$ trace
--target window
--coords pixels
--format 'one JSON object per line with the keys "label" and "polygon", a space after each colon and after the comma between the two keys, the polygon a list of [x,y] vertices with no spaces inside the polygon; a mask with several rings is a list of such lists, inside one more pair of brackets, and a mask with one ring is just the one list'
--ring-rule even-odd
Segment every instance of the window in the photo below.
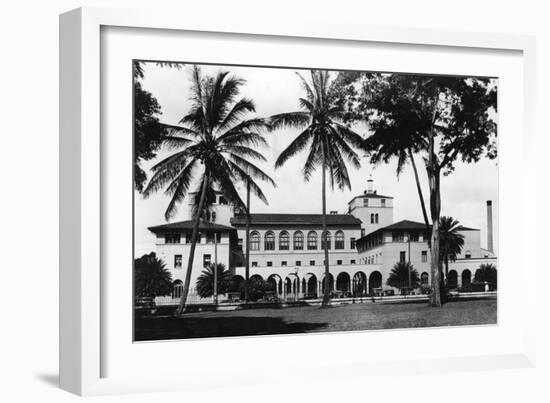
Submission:
{"label": "window", "polygon": [[427,251],[422,251],[421,254],[421,261],[422,263],[426,263],[427,261]]}
{"label": "window", "polygon": [[256,261],[252,261],[251,264],[252,267],[258,267],[258,262]]}
{"label": "window", "polygon": [[468,249],[465,253],[465,259],[471,259],[471,253]]}
{"label": "window", "polygon": [[308,250],[316,250],[317,248],[317,235],[315,231],[310,231],[308,234],[307,242]]}
{"label": "window", "polygon": [[222,205],[227,205],[227,199],[226,201],[225,197],[221,196],[219,198],[219,204]]}
{"label": "window", "polygon": [[392,235],[392,242],[404,242],[404,233],[402,232],[393,232]]}
{"label": "window", "polygon": [[282,267],[286,267],[287,265],[287,261],[282,261],[281,264]]}
{"label": "window", "polygon": [[315,266],[315,260],[310,260],[309,264],[311,265],[309,266]]}
{"label": "window", "polygon": [[364,236],[365,234],[365,229],[362,228],[361,231],[361,236]]}
{"label": "window", "polygon": [[264,250],[274,250],[275,248],[275,237],[273,232],[272,231],[268,231],[267,233],[266,231],[264,242]]}
{"label": "window", "polygon": [[419,240],[419,236],[418,232],[414,232],[409,234],[410,238],[410,241],[413,242],[418,242]]}
{"label": "window", "polygon": [[375,215],[375,223],[378,224],[379,222],[379,215],[377,212]]}
{"label": "window", "polygon": [[324,249],[325,247],[325,241],[327,249],[331,249],[331,235],[329,231],[326,231],[321,238],[321,249]]}
{"label": "window", "polygon": [[295,264],[295,266],[301,266],[301,261],[296,261]]}
{"label": "window", "polygon": [[356,240],[353,236],[351,239],[350,237],[350,249],[355,249],[356,247]]}
{"label": "window", "polygon": [[345,243],[344,234],[342,231],[338,231],[335,236],[335,249],[344,249],[345,247]]}
{"label": "window", "polygon": [[297,250],[303,250],[304,244],[304,237],[302,232],[300,231],[296,231],[294,234],[294,249]]}
{"label": "window", "polygon": [[351,259],[350,262],[350,264],[354,265],[355,263],[356,265],[356,260],[355,259]]}
{"label": "window", "polygon": [[216,212],[212,212],[211,217],[211,221],[214,222],[216,221]]}
{"label": "window", "polygon": [[243,248],[243,240],[242,238],[238,238],[238,249],[242,250]]}
{"label": "window", "polygon": [[267,267],[272,267],[272,261],[267,261]]}
{"label": "window", "polygon": [[337,260],[337,265],[342,265],[342,260]]}
{"label": "window", "polygon": [[386,200],[385,199],[381,199],[381,206],[384,207],[386,206]]}
{"label": "window", "polygon": [[363,201],[363,207],[368,207],[368,198],[364,198]]}
{"label": "window", "polygon": [[182,293],[183,289],[183,284],[181,280],[175,280],[172,284],[172,295],[171,295],[173,299],[177,299],[181,298]]}
{"label": "window", "polygon": [[373,224],[374,224],[374,214],[371,214],[370,217],[370,223]]}
{"label": "window", "polygon": [[181,234],[179,233],[166,233],[165,236],[165,243],[168,244],[179,244],[181,240]]}
{"label": "window", "polygon": [[250,250],[253,251],[259,251],[260,249],[260,234],[257,232],[255,231],[250,234]]}
{"label": "window", "polygon": [[211,255],[209,254],[204,254],[203,257],[203,267],[205,267],[211,263]]}
{"label": "window", "polygon": [[400,251],[400,262],[404,263],[405,261],[406,263],[406,252],[404,251]]}
{"label": "window", "polygon": [[174,267],[177,268],[182,268],[182,255],[180,254],[174,256]]}
{"label": "window", "polygon": [[289,250],[289,236],[288,232],[284,231],[282,231],[279,235],[279,250]]}
{"label": "window", "polygon": [[[191,233],[187,233],[186,236],[186,243],[191,243],[192,239],[192,235]],[[201,242],[202,234],[199,233],[197,239],[197,243],[200,244]]]}

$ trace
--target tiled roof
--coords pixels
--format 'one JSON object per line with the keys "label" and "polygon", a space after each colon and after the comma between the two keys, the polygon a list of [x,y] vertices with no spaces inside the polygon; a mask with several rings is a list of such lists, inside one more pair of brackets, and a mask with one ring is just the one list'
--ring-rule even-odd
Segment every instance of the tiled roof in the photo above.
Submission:
{"label": "tiled roof", "polygon": [[[193,230],[194,220],[186,220],[188,221],[183,221],[150,227],[148,229],[154,233],[161,232],[179,230]],[[234,231],[233,227],[221,225],[201,220],[199,227],[199,231],[211,230],[215,230]]]}
{"label": "tiled roof", "polygon": [[[297,225],[322,226],[322,214],[251,214],[251,225]],[[361,221],[353,216],[348,214],[327,214],[326,217],[328,226],[355,226],[359,227],[361,225]],[[238,215],[231,219],[231,225],[240,226],[246,225],[246,215]]]}
{"label": "tiled roof", "polygon": [[[379,229],[382,230],[402,230],[400,229],[407,230],[421,230],[426,229],[426,227],[425,223],[423,223],[407,220],[403,220],[396,223],[387,226]],[[431,229],[431,224],[430,227]]]}

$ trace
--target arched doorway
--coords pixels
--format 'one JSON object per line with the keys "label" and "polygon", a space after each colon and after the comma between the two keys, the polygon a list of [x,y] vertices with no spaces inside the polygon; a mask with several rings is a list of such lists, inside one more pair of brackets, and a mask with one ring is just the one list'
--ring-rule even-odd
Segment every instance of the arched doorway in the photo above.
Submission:
{"label": "arched doorway", "polygon": [[382,286],[382,274],[378,271],[373,271],[369,276],[369,281],[368,279],[369,285],[369,294],[373,295],[373,290],[376,288],[381,288]]}
{"label": "arched doorway", "polygon": [[466,291],[468,291],[470,290],[471,280],[471,271],[467,269],[466,269],[462,271],[461,278],[461,288]]}
{"label": "arched doorway", "polygon": [[352,281],[352,285],[353,295],[358,297],[363,296],[367,294],[367,278],[365,273],[361,271],[355,273]]}
{"label": "arched doorway", "polygon": [[307,280],[307,284],[306,297],[313,298],[317,298],[318,290],[318,282],[317,278],[314,274],[310,274],[308,279]]}
{"label": "arched doorway", "polygon": [[[334,278],[332,274],[330,273],[329,272],[328,279],[329,292],[332,292],[334,289]],[[324,294],[325,290],[325,284],[326,276],[325,276],[322,281],[322,286],[321,293]]]}
{"label": "arched doorway", "polygon": [[340,291],[344,293],[344,294],[349,292],[350,290],[350,277],[348,273],[346,272],[342,272],[338,274],[336,281],[336,291]]}
{"label": "arched doorway", "polygon": [[229,288],[229,292],[232,293],[240,293],[240,299],[244,299],[244,281],[245,281],[243,277],[239,275],[234,275],[231,280]]}
{"label": "arched doorway", "polygon": [[279,275],[275,274],[273,274],[269,276],[267,280],[268,286],[271,290],[275,291],[278,295],[282,295],[283,293],[283,286],[282,281]]}
{"label": "arched doorway", "polygon": [[458,278],[458,276],[456,270],[451,270],[448,272],[447,283],[447,287],[450,288],[457,288],[458,284],[457,282]]}
{"label": "arched doorway", "polygon": [[265,293],[266,284],[262,277],[258,274],[253,274],[249,279],[249,297],[251,301],[256,301],[264,297]]}

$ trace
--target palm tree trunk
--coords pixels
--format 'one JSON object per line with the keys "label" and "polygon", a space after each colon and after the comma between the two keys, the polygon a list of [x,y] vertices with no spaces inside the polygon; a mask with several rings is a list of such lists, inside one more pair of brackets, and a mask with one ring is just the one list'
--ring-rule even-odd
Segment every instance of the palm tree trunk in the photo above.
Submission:
{"label": "palm tree trunk", "polygon": [[199,205],[195,213],[193,229],[192,234],[191,245],[186,274],[183,288],[183,292],[178,307],[175,315],[180,316],[185,312],[186,302],[188,296],[191,277],[195,251],[198,238],[200,221],[205,200],[208,178],[208,174],[206,171],[203,181],[200,198]]}
{"label": "palm tree trunk", "polygon": [[246,222],[246,233],[245,240],[246,238],[245,267],[245,301],[248,302],[249,300],[249,287],[250,265],[250,254],[249,247],[250,225],[251,220],[250,215],[250,184],[251,183],[247,182],[247,199]]}
{"label": "palm tree trunk", "polygon": [[[327,237],[326,206],[326,163],[324,147],[324,142],[322,142],[322,221],[323,231],[321,237],[321,241],[324,248],[324,254],[325,258],[324,262],[325,270],[325,278],[324,293],[322,302],[322,306],[326,307],[330,305],[330,283],[329,278],[330,274],[329,267],[329,258]],[[323,236],[325,240],[323,244],[323,242]]]}
{"label": "palm tree trunk", "polygon": [[[425,224],[427,233],[429,233],[430,228],[430,224],[428,218],[427,212],[422,190],[419,179],[417,168],[411,148],[409,146],[408,150],[409,158],[411,162],[413,169],[414,174],[418,193],[420,201]],[[431,248],[431,241],[428,237],[428,247]]]}
{"label": "palm tree trunk", "polygon": [[431,285],[430,305],[433,307],[440,307],[442,303],[441,300],[441,281],[440,248],[439,219],[441,206],[440,193],[440,173],[438,168],[434,168],[432,164],[429,170],[430,196],[430,202],[431,218],[433,223],[431,237],[431,261],[430,268],[432,280]]}

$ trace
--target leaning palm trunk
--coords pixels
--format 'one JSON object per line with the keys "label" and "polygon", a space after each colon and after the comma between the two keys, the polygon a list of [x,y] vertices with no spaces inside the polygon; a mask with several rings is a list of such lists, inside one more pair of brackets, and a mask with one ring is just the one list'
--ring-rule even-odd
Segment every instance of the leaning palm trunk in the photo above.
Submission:
{"label": "leaning palm trunk", "polygon": [[[421,205],[421,207],[427,232],[429,232],[430,228],[427,212],[424,199],[422,190],[416,165],[412,151],[409,146],[408,151],[410,160],[412,165],[416,183],[418,193]],[[431,241],[428,237],[428,247],[431,248]]]}
{"label": "leaning palm trunk", "polygon": [[194,222],[192,235],[190,252],[188,262],[183,291],[176,313],[177,317],[181,315],[185,312],[187,298],[188,296],[191,277],[195,251],[198,238],[200,221],[204,205],[208,180],[208,174],[205,175],[201,189],[200,201],[197,209],[195,212]]}
{"label": "leaning palm trunk", "polygon": [[246,217],[246,237],[245,235],[246,240],[245,271],[245,302],[249,302],[249,288],[250,266],[250,251],[249,247],[250,225],[251,220],[250,213],[250,184],[251,183],[247,182],[247,194]]}
{"label": "leaning palm trunk", "polygon": [[323,299],[322,302],[322,306],[329,306],[330,302],[330,282],[329,278],[330,274],[329,267],[329,257],[327,237],[326,207],[326,165],[324,153],[324,146],[322,146],[323,150],[322,175],[322,221],[323,231],[321,236],[324,252],[325,279]]}

